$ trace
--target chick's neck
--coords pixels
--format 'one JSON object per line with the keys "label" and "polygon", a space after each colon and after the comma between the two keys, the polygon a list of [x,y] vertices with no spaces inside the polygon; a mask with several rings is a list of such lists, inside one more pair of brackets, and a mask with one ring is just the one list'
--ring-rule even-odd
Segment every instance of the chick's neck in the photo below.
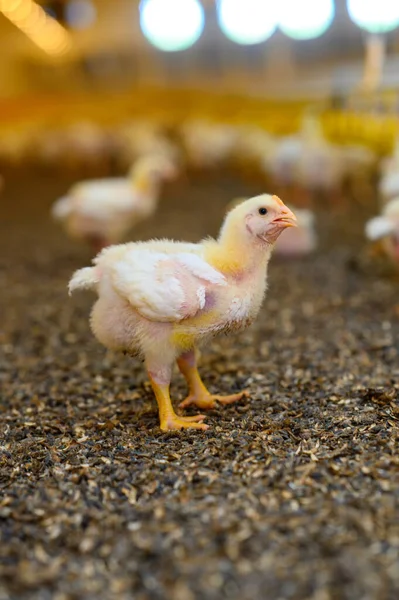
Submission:
{"label": "chick's neck", "polygon": [[272,245],[266,243],[254,238],[249,237],[246,231],[242,231],[242,227],[234,223],[226,223],[223,226],[217,241],[210,244],[207,249],[207,258],[212,265],[223,273],[241,277],[256,271],[266,271],[267,266],[272,252]]}

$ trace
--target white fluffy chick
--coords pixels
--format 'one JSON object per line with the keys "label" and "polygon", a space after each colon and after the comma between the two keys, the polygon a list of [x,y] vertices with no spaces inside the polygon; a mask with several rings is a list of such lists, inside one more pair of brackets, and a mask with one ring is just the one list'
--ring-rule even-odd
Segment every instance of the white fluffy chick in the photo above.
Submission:
{"label": "white fluffy chick", "polygon": [[341,170],[341,163],[337,149],[325,139],[319,120],[311,115],[305,115],[299,134],[282,138],[277,144],[274,156],[269,162],[268,169],[278,186],[293,186],[309,192],[332,191],[339,182]]}
{"label": "white fluffy chick", "polygon": [[368,239],[373,242],[380,242],[383,250],[394,263],[399,267],[399,197],[388,202],[383,208],[381,215],[371,219],[366,223],[365,232]]}
{"label": "white fluffy chick", "polygon": [[129,123],[125,123],[119,130],[118,134],[119,140],[119,151],[121,164],[130,164],[140,157],[148,155],[155,155],[164,157],[172,161],[179,162],[181,158],[179,148],[170,140],[164,134],[160,126],[155,122],[143,120],[138,120]]}
{"label": "white fluffy chick", "polygon": [[40,164],[53,167],[62,165],[64,157],[66,156],[67,152],[65,133],[60,130],[52,129],[43,130],[36,140],[35,148],[36,152],[35,157]]}
{"label": "white fluffy chick", "polygon": [[252,126],[242,127],[238,129],[238,136],[237,143],[233,150],[233,155],[239,166],[247,168],[270,172],[270,164],[276,152],[276,140],[271,134],[258,127]]}
{"label": "white fluffy chick", "polygon": [[351,176],[352,175],[363,174],[371,171],[375,166],[377,159],[376,154],[369,148],[360,145],[350,144],[338,148],[341,162],[343,175]]}
{"label": "white fluffy chick", "polygon": [[297,219],[297,226],[286,230],[278,239],[275,245],[274,254],[289,257],[303,256],[313,252],[317,246],[317,237],[315,227],[315,216],[312,210],[306,209],[295,209],[291,207],[294,211]]}
{"label": "white fluffy chick", "polygon": [[220,124],[199,120],[192,120],[183,124],[180,129],[180,134],[182,142],[186,155],[188,164],[199,169],[207,169],[220,166],[226,162],[231,158],[235,144],[238,138],[238,130],[232,126]]}
{"label": "white fluffy chick", "polygon": [[139,159],[132,167],[127,177],[92,180],[85,181],[75,184],[70,190],[67,196],[61,198],[52,206],[52,214],[55,219],[61,221],[69,235],[74,238],[83,240],[91,244],[96,251],[111,244],[121,241],[131,228],[154,213],[158,203],[161,181],[175,178],[177,173],[175,165],[163,157],[152,156]]}
{"label": "white fluffy chick", "polygon": [[63,162],[72,169],[89,168],[89,169],[96,168],[106,169],[109,158],[108,154],[110,146],[108,136],[101,126],[93,122],[87,121],[81,121],[73,124],[68,127],[64,133],[64,151]]}
{"label": "white fluffy chick", "polygon": [[203,410],[214,408],[216,400],[226,405],[243,397],[245,392],[223,397],[210,394],[201,379],[196,366],[195,349],[219,334],[241,330],[253,322],[260,309],[267,285],[267,270],[274,243],[283,230],[296,224],[295,216],[278,197],[265,194],[240,203],[227,214],[217,240],[207,239],[197,244],[159,240],[113,246],[102,251],[94,261],[94,266],[77,270],[69,284],[70,293],[76,289],[93,289],[99,296],[93,308],[90,322],[94,334],[105,347],[143,358],[159,408],[160,426],[163,431],[192,427],[206,430],[202,415],[187,417],[178,416],[173,408],[169,392],[173,366],[176,361],[189,386],[190,394],[180,406],[185,407],[193,404]]}

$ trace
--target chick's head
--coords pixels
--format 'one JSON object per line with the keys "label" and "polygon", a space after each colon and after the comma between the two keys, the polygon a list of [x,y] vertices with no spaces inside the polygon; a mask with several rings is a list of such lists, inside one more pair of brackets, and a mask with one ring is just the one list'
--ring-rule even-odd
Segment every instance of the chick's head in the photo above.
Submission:
{"label": "chick's head", "polygon": [[170,159],[163,156],[157,156],[145,156],[138,160],[133,166],[131,170],[131,174],[134,178],[141,179],[146,179],[152,182],[158,182],[162,180],[171,180],[177,177],[178,171],[176,163]]}
{"label": "chick's head", "polygon": [[271,245],[275,242],[284,229],[296,226],[296,218],[294,214],[277,196],[265,194],[244,201],[235,206],[228,214],[222,231],[222,235],[228,231],[239,239],[244,238],[248,243],[266,244]]}

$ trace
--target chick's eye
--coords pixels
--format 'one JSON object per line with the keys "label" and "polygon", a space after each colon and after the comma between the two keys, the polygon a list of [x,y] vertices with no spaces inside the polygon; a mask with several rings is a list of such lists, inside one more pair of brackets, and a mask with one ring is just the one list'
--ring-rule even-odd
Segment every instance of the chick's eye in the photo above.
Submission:
{"label": "chick's eye", "polygon": [[267,214],[267,212],[268,212],[266,208],[262,207],[260,207],[258,213],[259,211],[259,214],[263,216]]}

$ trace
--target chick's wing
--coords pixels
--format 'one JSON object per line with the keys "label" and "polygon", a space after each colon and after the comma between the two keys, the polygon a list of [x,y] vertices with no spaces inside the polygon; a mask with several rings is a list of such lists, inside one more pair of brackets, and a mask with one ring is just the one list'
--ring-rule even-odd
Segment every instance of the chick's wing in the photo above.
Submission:
{"label": "chick's wing", "polygon": [[111,267],[111,278],[112,284],[118,293],[125,298],[138,313],[150,320],[160,322],[178,322],[195,315],[205,307],[207,290],[211,285],[225,285],[226,281],[223,275],[211,266],[199,256],[189,253],[180,252],[171,254],[143,249],[133,249]]}

